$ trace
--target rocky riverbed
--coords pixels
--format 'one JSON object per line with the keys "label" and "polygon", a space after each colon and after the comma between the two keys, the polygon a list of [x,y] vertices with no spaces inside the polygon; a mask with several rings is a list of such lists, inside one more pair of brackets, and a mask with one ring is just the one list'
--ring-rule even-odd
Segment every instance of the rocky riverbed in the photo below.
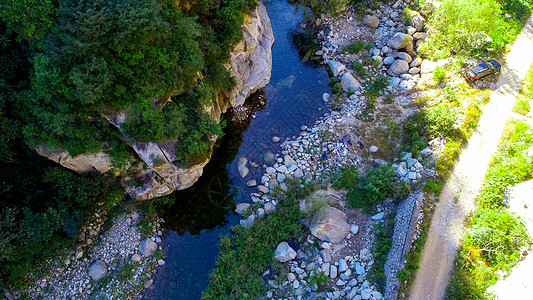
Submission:
{"label": "rocky riverbed", "polygon": [[[365,142],[373,140],[367,134],[378,134],[377,129],[384,116],[393,116],[400,122],[413,112],[412,101],[417,95],[416,85],[432,81],[435,68],[450,65],[450,59],[434,62],[416,57],[417,44],[426,38],[423,16],[414,12],[408,25],[399,20],[402,11],[410,2],[399,0],[374,11],[368,11],[360,23],[353,9],[347,9],[339,19],[321,19],[317,35],[322,41],[322,49],[316,52],[341,84],[344,93],[334,96],[337,102],[335,108],[312,126],[302,126],[300,135],[296,138],[271,137],[274,142],[280,142],[280,152],[274,156],[274,165],[263,165],[265,172],[260,179],[248,179],[248,185],[251,190],[251,203],[238,203],[236,211],[244,215],[239,224],[250,227],[254,220],[272,212],[278,203],[269,195],[277,185],[284,191],[287,187],[285,183],[287,178],[295,178],[307,181],[324,180],[343,166],[356,165],[363,173],[371,167],[391,162],[398,178],[412,185],[415,192],[397,205],[389,201],[377,207],[378,214],[368,216],[345,206],[339,194],[323,191],[332,204],[321,218],[316,218],[308,225],[310,232],[304,245],[294,245],[296,250],[286,243],[281,243],[276,250],[276,259],[285,264],[287,275],[280,280],[267,271],[264,276],[269,288],[265,298],[312,299],[319,298],[336,299],[396,299],[399,283],[396,276],[405,263],[403,256],[410,248],[411,243],[417,235],[417,226],[420,222],[424,196],[416,189],[426,180],[435,176],[434,164],[445,142],[436,138],[416,157],[409,153],[390,152],[398,155],[391,158],[389,151]],[[372,255],[374,235],[372,224],[384,222],[392,211],[396,214],[392,246],[385,268],[387,281],[384,294],[366,277],[374,262]],[[363,83],[367,80],[351,69],[351,62],[356,61],[363,63],[370,56],[380,73],[388,76],[388,89],[392,98],[389,103],[378,97],[373,113],[374,124],[370,126],[360,119],[369,103]],[[368,42],[372,47],[357,54],[346,53],[342,48],[355,40]],[[248,175],[247,158],[241,157],[239,161],[239,173],[245,179]],[[316,280],[322,280],[328,291],[321,291]],[[323,94],[323,101],[332,101],[333,95]]]}
{"label": "rocky riverbed", "polygon": [[[152,271],[155,266],[164,264],[163,255],[158,245],[161,241],[162,232],[159,228],[162,220],[155,220],[149,224],[149,228],[141,227],[139,222],[142,217],[136,212],[120,214],[112,220],[107,220],[104,209],[94,214],[90,222],[84,226],[75,246],[66,251],[59,253],[57,257],[41,264],[40,268],[47,271],[45,276],[30,275],[29,280],[34,280],[26,290],[14,292],[11,298],[28,297],[32,298],[39,297],[46,299],[132,299],[137,297],[140,291],[152,284]],[[113,225],[108,229],[104,230],[106,221]]]}

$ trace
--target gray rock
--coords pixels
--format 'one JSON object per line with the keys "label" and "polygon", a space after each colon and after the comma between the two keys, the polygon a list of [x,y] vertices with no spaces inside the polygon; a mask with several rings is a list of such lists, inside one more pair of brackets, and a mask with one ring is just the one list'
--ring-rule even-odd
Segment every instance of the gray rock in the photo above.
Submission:
{"label": "gray rock", "polygon": [[161,259],[158,259],[157,261],[158,265],[164,265],[165,263],[165,261]]}
{"label": "gray rock", "polygon": [[274,143],[278,143],[280,140],[281,139],[277,136],[274,136],[272,139],[272,140]]}
{"label": "gray rock", "polygon": [[414,68],[410,68],[408,72],[410,74],[414,75],[420,73],[420,68],[416,67],[412,67]]}
{"label": "gray rock", "polygon": [[323,102],[324,101],[326,102],[330,100],[329,99],[330,95],[327,93],[323,93],[323,97],[322,95]]}
{"label": "gray rock", "polygon": [[97,281],[101,279],[106,275],[107,271],[107,267],[105,262],[101,260],[98,260],[92,264],[89,268],[89,276],[95,281]]}
{"label": "gray rock", "polygon": [[340,259],[339,262],[339,272],[344,272],[349,268],[347,264],[345,259]]}
{"label": "gray rock", "polygon": [[290,283],[291,282],[295,281],[296,277],[297,276],[293,273],[288,273],[287,275],[287,279]]}
{"label": "gray rock", "polygon": [[250,180],[248,181],[247,182],[247,186],[250,187],[255,187],[257,184],[256,180]]}
{"label": "gray rock", "polygon": [[369,151],[370,153],[374,153],[378,151],[378,147],[374,145],[370,147],[369,146]]}
{"label": "gray rock", "polygon": [[289,155],[285,155],[284,158],[284,165],[288,168],[290,168],[292,166],[298,165],[297,164]]}
{"label": "gray rock", "polygon": [[336,285],[338,286],[342,286],[346,285],[346,282],[341,279],[339,279],[338,281],[337,279]]}
{"label": "gray rock", "polygon": [[276,171],[273,167],[267,167],[266,170],[267,174],[270,175],[274,174]]}
{"label": "gray rock", "polygon": [[240,223],[240,225],[244,227],[248,227],[252,225],[256,217],[254,214],[251,214],[248,218],[244,219],[241,219],[239,223]]}
{"label": "gray rock", "polygon": [[369,291],[364,290],[362,291],[361,292],[361,298],[364,300],[370,299],[371,295],[371,293],[367,292]]}
{"label": "gray rock", "polygon": [[350,90],[354,92],[358,90],[360,90],[359,89],[361,85],[358,80],[349,73],[344,73],[341,80],[341,85],[344,91],[346,92],[350,91]]}
{"label": "gray rock", "polygon": [[263,185],[259,185],[257,188],[259,192],[261,192],[265,194],[269,192],[269,189]]}
{"label": "gray rock", "polygon": [[139,262],[141,259],[142,258],[141,255],[140,255],[136,253],[132,255],[131,260],[134,262]]}
{"label": "gray rock", "polygon": [[407,61],[399,59],[400,60],[395,60],[388,70],[389,75],[394,76],[398,76],[402,74],[407,73],[409,69],[409,65]]}
{"label": "gray rock", "polygon": [[414,165],[415,165],[416,162],[418,162],[416,159],[412,158],[408,158],[406,162],[407,163],[407,167],[410,168]]}
{"label": "gray rock", "polygon": [[398,52],[398,55],[397,53],[398,58],[404,60],[408,63],[410,63],[412,61],[412,57],[408,54],[404,52]]}
{"label": "gray rock", "polygon": [[383,298],[382,294],[378,291],[372,291],[372,297],[373,297],[377,300],[379,300]]}
{"label": "gray rock", "polygon": [[387,45],[392,48],[397,50],[400,49],[405,49],[410,55],[414,56],[416,55],[413,48],[413,37],[409,35],[404,33],[398,32],[388,41]]}
{"label": "gray rock", "polygon": [[[320,251],[320,254],[324,262],[329,263],[331,261],[332,251],[328,249],[323,249],[325,250]],[[329,269],[329,265],[328,263],[328,267]]]}
{"label": "gray rock", "polygon": [[350,227],[350,231],[352,235],[354,235],[358,233],[359,229],[359,227],[357,225],[353,224],[351,224]]}
{"label": "gray rock", "polygon": [[365,274],[365,268],[359,263],[357,263],[355,267],[356,274],[360,275]]}
{"label": "gray rock", "polygon": [[417,15],[412,18],[410,24],[412,26],[418,31],[422,31],[424,27],[424,25],[425,19],[417,12],[416,11]]}
{"label": "gray rock", "polygon": [[389,56],[383,59],[383,64],[387,65],[391,65],[395,61],[394,57]]}
{"label": "gray rock", "polygon": [[354,299],[355,296],[356,298],[357,293],[357,289],[355,288],[354,288],[346,295],[346,299]]}
{"label": "gray rock", "polygon": [[283,182],[286,178],[287,177],[283,174],[279,173],[276,178],[279,183]]}
{"label": "gray rock", "polygon": [[331,71],[335,77],[342,71],[346,69],[345,65],[342,64],[333,60],[328,60],[327,63],[330,68]]}
{"label": "gray rock", "polygon": [[424,41],[427,37],[427,33],[423,32],[418,32],[414,34],[413,33],[413,38],[415,39]]}
{"label": "gray rock", "polygon": [[287,242],[281,242],[277,247],[275,251],[275,259],[281,263],[289,261],[295,259],[297,255],[296,251],[291,248],[288,244]]}
{"label": "gray rock", "polygon": [[408,174],[408,178],[412,180],[416,180],[417,178],[417,173],[415,172],[409,172]]}
{"label": "gray rock", "polygon": [[266,214],[269,214],[273,212],[275,208],[275,205],[273,203],[269,202],[266,202],[264,206],[264,210]]}
{"label": "gray rock", "polygon": [[398,87],[401,81],[400,78],[396,77],[392,77],[389,82],[390,87],[393,88],[394,88]]}
{"label": "gray rock", "polygon": [[250,206],[250,204],[248,203],[238,203],[236,206],[235,212],[239,214],[243,214]]}
{"label": "gray rock", "polygon": [[333,207],[328,207],[322,209],[316,214],[311,222],[310,226],[311,234],[316,237],[323,241],[334,243],[339,243],[345,238],[349,231],[350,227],[348,223],[346,223],[346,214],[338,209]]}
{"label": "gray rock", "polygon": [[378,17],[369,15],[364,15],[362,19],[363,24],[371,28],[375,28],[374,29],[378,27],[380,23],[380,21]]}
{"label": "gray rock", "polygon": [[244,178],[245,177],[248,175],[249,171],[249,170],[246,166],[248,162],[247,158],[243,157],[240,157],[238,161],[238,166],[237,166],[240,176]]}
{"label": "gray rock", "polygon": [[301,169],[297,169],[294,174],[294,177],[298,179],[302,178],[304,175],[302,170]]}
{"label": "gray rock", "polygon": [[280,166],[275,169],[280,173],[284,173],[288,170],[287,166],[283,165]]}
{"label": "gray rock", "polygon": [[407,34],[411,35],[411,36],[415,34],[417,30],[415,30],[417,29],[411,26],[407,26]]}
{"label": "gray rock", "polygon": [[331,265],[330,268],[330,278],[334,279],[335,278],[336,278],[338,274],[338,270],[336,266],[335,265]]}
{"label": "gray rock", "polygon": [[412,62],[411,60],[410,66],[411,68],[420,66],[421,62],[422,64],[422,59],[420,57],[416,57]]}
{"label": "gray rock", "polygon": [[408,172],[403,165],[399,165],[396,169],[395,171],[396,175],[400,178],[402,178],[407,175]]}
{"label": "gray rock", "polygon": [[381,213],[378,213],[372,216],[371,219],[376,220],[381,220],[384,216],[384,212],[379,212]]}
{"label": "gray rock", "polygon": [[138,249],[141,254],[146,257],[147,257],[151,256],[154,251],[156,250],[157,246],[157,244],[149,238],[146,239],[140,242]]}

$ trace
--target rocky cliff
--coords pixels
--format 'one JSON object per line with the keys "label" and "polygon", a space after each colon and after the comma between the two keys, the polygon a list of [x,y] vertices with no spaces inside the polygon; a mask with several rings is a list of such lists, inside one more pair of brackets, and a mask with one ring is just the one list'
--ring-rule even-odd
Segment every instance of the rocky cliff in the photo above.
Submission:
{"label": "rocky cliff", "polygon": [[[220,96],[216,104],[205,109],[213,119],[217,119],[231,107],[236,107],[242,105],[247,97],[251,94],[267,85],[270,79],[272,64],[272,54],[271,50],[274,39],[269,17],[263,4],[259,3],[256,9],[248,12],[244,15],[243,34],[244,39],[236,46],[226,67],[234,78],[236,83],[234,88]],[[192,186],[202,174],[204,168],[210,158],[187,168],[180,168],[174,164],[176,157],[175,152],[177,141],[170,140],[163,143],[148,142],[144,143],[136,143],[130,145],[137,155],[138,162],[132,173],[130,168],[129,175],[117,173],[121,177],[126,190],[132,197],[138,200],[144,200],[166,195],[176,190],[181,190]],[[84,154],[74,157],[70,156],[64,149],[52,150],[44,146],[35,149],[38,153],[76,172],[98,171],[103,173],[111,170],[111,159],[105,151],[94,154]],[[125,113],[118,113],[114,116],[105,116],[107,120],[119,129],[125,118]],[[137,180],[133,181],[129,176],[135,176]]]}

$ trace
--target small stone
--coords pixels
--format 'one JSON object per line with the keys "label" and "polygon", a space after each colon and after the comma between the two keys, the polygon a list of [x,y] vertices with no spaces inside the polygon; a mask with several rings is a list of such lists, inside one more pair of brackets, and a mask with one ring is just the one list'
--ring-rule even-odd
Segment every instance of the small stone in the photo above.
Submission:
{"label": "small stone", "polygon": [[132,255],[131,260],[134,262],[139,262],[141,259],[142,258],[141,255],[140,255],[136,253]]}
{"label": "small stone", "polygon": [[338,274],[338,270],[336,266],[335,265],[331,265],[330,268],[330,278],[334,279],[335,278],[336,278]]}
{"label": "small stone", "polygon": [[248,218],[240,220],[239,222],[241,226],[246,227],[248,227],[252,225],[256,217],[254,214],[251,214]]}
{"label": "small stone", "polygon": [[272,140],[274,143],[278,143],[280,141],[280,137],[276,136],[275,135],[272,139]]}
{"label": "small stone", "polygon": [[358,233],[359,228],[360,227],[354,224],[351,224],[350,227],[350,231],[352,235],[354,235]]}
{"label": "small stone", "polygon": [[345,259],[340,259],[339,262],[339,272],[345,272],[349,268],[347,264]]}
{"label": "small stone", "polygon": [[369,151],[370,153],[374,153],[378,151],[378,147],[376,146],[372,146],[369,148]]}
{"label": "small stone", "polygon": [[302,178],[304,175],[302,170],[298,168],[294,173],[294,177],[298,179]]}
{"label": "small stone", "polygon": [[164,265],[165,263],[165,261],[161,259],[158,259],[157,261],[158,265]]}
{"label": "small stone", "polygon": [[265,194],[269,192],[269,189],[263,185],[259,185],[257,188],[259,192],[261,192]]}
{"label": "small stone", "polygon": [[255,187],[257,184],[256,180],[250,180],[248,181],[247,182],[247,186],[250,187]]}
{"label": "small stone", "polygon": [[291,282],[292,282],[296,279],[296,275],[293,273],[288,273],[287,275],[287,279]]}
{"label": "small stone", "polygon": [[264,206],[264,210],[266,214],[269,214],[273,212],[275,208],[274,204],[270,202],[266,202]]}
{"label": "small stone", "polygon": [[384,216],[384,212],[379,212],[381,213],[378,213],[372,216],[371,219],[376,220],[381,220]]}
{"label": "small stone", "polygon": [[357,265],[356,263],[355,271],[356,269],[356,274],[361,275],[365,274],[365,269],[359,262]]}
{"label": "small stone", "polygon": [[245,177],[248,175],[249,171],[249,170],[246,166],[248,162],[247,158],[243,157],[240,157],[238,161],[238,168],[237,166],[240,176],[244,178]]}

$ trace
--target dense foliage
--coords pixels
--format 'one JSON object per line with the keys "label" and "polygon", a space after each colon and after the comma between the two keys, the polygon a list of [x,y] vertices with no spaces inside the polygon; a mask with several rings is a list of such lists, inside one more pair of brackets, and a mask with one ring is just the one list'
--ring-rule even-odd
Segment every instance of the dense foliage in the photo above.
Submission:
{"label": "dense foliage", "polygon": [[449,299],[479,299],[484,297],[485,290],[498,280],[498,271],[508,271],[518,262],[525,247],[530,244],[530,238],[524,225],[516,216],[508,211],[503,205],[504,192],[510,187],[523,181],[533,178],[533,158],[527,152],[533,145],[533,128],[525,123],[515,121],[507,127],[498,152],[493,158],[479,197],[479,206],[469,222],[467,236],[459,251],[459,257],[450,286],[448,293]]}
{"label": "dense foliage", "polygon": [[445,57],[455,54],[483,54],[488,50],[498,52],[505,48],[507,44],[511,43],[522,28],[521,22],[525,20],[533,7],[532,1],[522,0],[444,0],[430,15],[428,24],[430,37],[423,47],[423,52],[436,54],[441,57]]}
{"label": "dense foliage", "polygon": [[299,199],[307,197],[314,188],[309,185],[302,185],[298,182],[292,182],[287,192],[280,198],[275,210],[271,214],[256,219],[252,226],[245,228],[240,226],[234,227],[234,234],[225,236],[221,239],[220,246],[221,250],[214,270],[210,275],[210,282],[208,287],[202,295],[202,299],[243,299],[244,295],[248,295],[249,300],[262,296],[262,273],[270,267],[277,264],[274,258],[274,250],[280,242],[303,238],[303,226],[300,221],[301,215],[298,204]]}
{"label": "dense foliage", "polygon": [[[216,100],[217,94],[232,87],[233,82],[224,66],[232,49],[242,37],[243,12],[255,7],[256,0],[201,1],[188,3],[163,0],[86,0],[0,0],[0,254],[0,279],[2,285],[22,285],[26,274],[36,271],[36,264],[42,262],[73,241],[81,225],[98,205],[111,208],[123,199],[123,194],[112,174],[79,174],[57,167],[50,161],[37,155],[32,148],[42,144],[67,149],[73,156],[86,152],[106,151],[112,156],[115,169],[125,169],[132,157],[128,142],[178,140],[177,155],[179,162],[185,164],[210,152],[213,135],[220,135],[222,125],[205,114],[205,106]],[[119,131],[103,116],[115,116],[118,111],[127,111],[127,118]]]}

